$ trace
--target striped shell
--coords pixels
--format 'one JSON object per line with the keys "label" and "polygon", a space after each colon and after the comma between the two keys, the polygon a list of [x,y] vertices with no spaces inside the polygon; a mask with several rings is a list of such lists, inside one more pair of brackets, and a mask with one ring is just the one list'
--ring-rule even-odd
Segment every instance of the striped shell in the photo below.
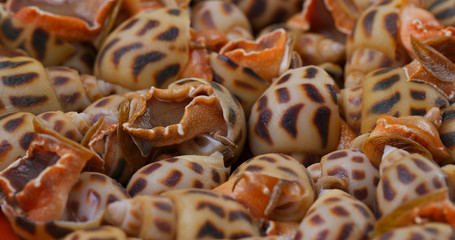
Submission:
{"label": "striped shell", "polygon": [[294,238],[295,240],[312,239],[310,240],[323,239],[367,239],[368,233],[372,230],[375,223],[375,218],[372,212],[365,204],[346,193],[339,190],[328,190],[319,197],[311,207],[300,224],[299,229]]}
{"label": "striped shell", "polygon": [[368,206],[373,209],[374,205],[376,189],[379,179],[379,173],[377,166],[373,165],[363,153],[358,150],[347,150],[339,150],[326,155],[321,158],[321,175],[320,180],[322,183],[324,177],[333,177],[340,179],[344,182],[344,190]]}
{"label": "striped shell", "polygon": [[376,194],[378,216],[385,215],[391,212],[402,204],[429,193],[435,190],[447,188],[446,176],[441,170],[439,166],[432,161],[418,154],[410,154],[395,162],[381,175]]}
{"label": "striped shell", "polygon": [[95,75],[99,78],[111,83],[115,83],[134,90],[149,88],[153,86],[160,88],[166,87],[172,82],[176,80],[179,74],[186,64],[189,58],[189,45],[190,41],[189,24],[189,17],[187,12],[182,10],[169,8],[163,8],[155,10],[148,10],[140,13],[123,23],[115,30],[111,33],[104,43],[99,52],[95,64]]}
{"label": "striped shell", "polygon": [[[174,83],[167,89],[152,88],[140,97],[130,103],[131,108],[128,121],[123,124],[123,129],[131,135],[141,151],[143,156],[147,156],[158,148],[174,145],[180,155],[203,155],[207,156],[217,151],[230,158],[238,158],[244,145],[246,134],[246,123],[244,117],[244,113],[240,104],[229,91],[217,83],[194,78],[180,80]],[[154,120],[150,121],[152,116]]]}
{"label": "striped shell", "polygon": [[360,133],[361,123],[362,99],[363,91],[361,85],[354,85],[356,86],[347,87],[341,90],[340,106],[344,116],[345,121],[356,134]]}
{"label": "striped shell", "polygon": [[370,131],[374,128],[376,121],[380,116],[387,115],[391,115],[396,117],[400,117],[412,115],[425,115],[430,108],[435,107],[439,107],[448,105],[447,99],[434,88],[426,84],[412,82],[408,82],[405,72],[402,68],[384,68],[371,72],[365,76],[363,83],[361,132],[364,133]]}
{"label": "striped shell", "polygon": [[287,71],[269,87],[253,106],[249,121],[249,141],[252,152],[256,155],[271,152],[325,154],[336,149],[340,134],[340,120],[338,109],[335,84],[331,77],[321,68],[313,66],[308,66]]}
{"label": "striped shell", "polygon": [[229,176],[230,168],[224,166],[223,156],[218,152],[210,156],[184,155],[159,161],[146,165],[140,169],[132,176],[126,189],[131,196],[140,195],[149,195],[160,194],[165,191],[189,188],[197,188],[212,189],[226,181]]}
{"label": "striped shell", "polygon": [[236,169],[226,183],[215,189],[231,196],[249,209],[253,216],[278,221],[300,221],[313,202],[315,197],[315,189],[313,181],[309,173],[304,166],[291,157],[283,154],[267,154],[254,157],[245,162]]}
{"label": "striped shell", "polygon": [[181,190],[169,191],[160,196],[137,196],[129,200],[119,201],[110,205],[106,216],[108,220],[116,226],[119,226],[131,235],[145,239],[206,239],[223,238],[230,239],[257,236],[259,235],[259,231],[252,217],[242,205],[230,198],[221,194],[201,189],[189,189]]}
{"label": "striped shell", "polygon": [[200,32],[217,30],[225,34],[228,40],[238,39],[237,32],[244,32],[247,39],[251,39],[252,37],[251,27],[249,21],[239,7],[230,2],[220,1],[203,1],[200,2],[192,8],[192,13],[191,22],[192,26],[195,30]]}

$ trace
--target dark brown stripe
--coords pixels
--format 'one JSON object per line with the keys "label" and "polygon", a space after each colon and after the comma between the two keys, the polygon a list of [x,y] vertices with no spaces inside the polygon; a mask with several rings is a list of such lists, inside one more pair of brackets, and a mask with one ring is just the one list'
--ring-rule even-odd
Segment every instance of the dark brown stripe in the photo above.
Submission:
{"label": "dark brown stripe", "polygon": [[455,145],[455,132],[451,132],[453,133],[442,134],[441,137],[442,142],[443,142],[446,147],[451,147]]}
{"label": "dark brown stripe", "polygon": [[376,10],[372,10],[366,14],[362,22],[362,25],[366,35],[369,37],[371,36],[374,20],[375,16],[377,11]]}
{"label": "dark brown stripe", "polygon": [[10,132],[10,133],[15,131],[17,128],[21,126],[24,121],[23,117],[19,117],[21,118],[12,119],[6,122],[3,127],[5,131]]}
{"label": "dark brown stripe", "polygon": [[128,190],[129,195],[133,197],[135,195],[139,192],[143,190],[144,190],[147,185],[147,181],[146,180],[142,178],[138,178],[133,184],[129,191]]}
{"label": "dark brown stripe", "polygon": [[34,139],[36,135],[34,132],[29,132],[25,134],[24,134],[19,141],[19,145],[23,148],[22,149],[26,150],[28,149],[30,144]]}
{"label": "dark brown stripe", "polygon": [[199,163],[195,162],[190,162],[190,169],[195,172],[199,174],[202,174],[203,172],[203,168]]}
{"label": "dark brown stripe", "polygon": [[249,19],[253,19],[259,17],[265,13],[266,7],[268,5],[266,1],[267,0],[256,0],[251,3],[253,3],[248,12],[247,11],[247,15]]}
{"label": "dark brown stripe", "polygon": [[156,78],[157,87],[162,87],[166,81],[173,77],[177,75],[180,70],[180,65],[178,64],[174,64],[168,66],[156,74],[155,78]]}
{"label": "dark brown stripe", "polygon": [[104,46],[100,51],[97,57],[98,68],[102,67],[101,66],[102,60],[103,60],[106,53],[109,50],[118,42],[121,40],[119,38],[115,38],[110,42],[104,45]]}
{"label": "dark brown stripe", "polygon": [[430,172],[432,170],[431,166],[428,165],[428,164],[421,160],[416,158],[412,158],[412,160],[416,166],[420,169],[425,172]]}
{"label": "dark brown stripe", "polygon": [[338,151],[340,152],[336,152],[332,154],[327,157],[328,160],[336,160],[342,158],[347,157],[347,152],[345,151]]}
{"label": "dark brown stripe", "polygon": [[272,112],[270,110],[266,109],[259,113],[258,119],[255,125],[255,131],[256,135],[265,141],[269,144],[273,144],[270,134],[268,130],[268,125],[271,120],[272,116]]}
{"label": "dark brown stripe", "polygon": [[1,77],[3,84],[7,86],[12,87],[20,86],[20,85],[28,83],[39,77],[40,76],[36,73],[26,73],[22,74],[19,74],[7,76],[3,76]]}
{"label": "dark brown stripe", "polygon": [[321,138],[321,142],[322,148],[326,148],[328,141],[329,127],[329,123],[331,114],[331,110],[329,108],[325,107],[320,107],[316,112],[316,113],[313,118],[313,124],[317,127],[319,134]]}
{"label": "dark brown stripe", "polygon": [[353,195],[356,199],[361,200],[361,201],[366,199],[368,196],[368,190],[365,186],[364,188],[356,189],[353,191]]}
{"label": "dark brown stripe", "polygon": [[153,203],[155,207],[156,207],[162,211],[169,212],[173,211],[172,210],[172,206],[167,203],[161,202],[156,202],[154,203]]}
{"label": "dark brown stripe", "polygon": [[318,214],[315,215],[308,220],[314,225],[320,225],[325,223],[325,220]]}
{"label": "dark brown stripe", "polygon": [[417,195],[421,196],[428,193],[429,191],[425,183],[423,183],[419,184],[416,188],[415,191]]}
{"label": "dark brown stripe", "polygon": [[335,85],[329,84],[327,84],[325,85],[327,89],[331,96],[332,100],[334,104],[337,104],[337,95],[336,90],[334,86]]}
{"label": "dark brown stripe", "polygon": [[36,225],[31,221],[23,217],[18,216],[15,220],[17,226],[29,233],[33,235],[35,233]]}
{"label": "dark brown stripe", "polygon": [[129,29],[135,25],[138,21],[139,19],[137,18],[135,18],[131,20],[124,25],[120,30],[120,31],[124,31]]}
{"label": "dark brown stripe", "polygon": [[142,36],[143,35],[148,31],[149,31],[149,30],[154,28],[160,24],[158,21],[154,20],[149,20],[137,34],[138,36]]}
{"label": "dark brown stripe", "polygon": [[165,221],[159,219],[155,219],[154,222],[155,226],[157,227],[159,231],[167,233],[170,233],[172,229],[172,225],[169,223]]}
{"label": "dark brown stripe", "polygon": [[404,184],[408,184],[412,182],[416,177],[412,172],[408,170],[406,166],[400,164],[400,165],[397,166],[397,176],[401,183],[402,182]]}
{"label": "dark brown stripe", "polygon": [[427,112],[425,108],[421,109],[411,108],[410,110],[410,114],[413,115],[424,116]]}
{"label": "dark brown stripe", "polygon": [[275,91],[275,92],[277,99],[279,103],[286,103],[290,101],[290,94],[287,88],[280,88]]}
{"label": "dark brown stripe", "polygon": [[383,68],[378,70],[375,71],[375,73],[374,71],[372,75],[375,76],[376,76],[387,73],[395,69],[393,68]]}
{"label": "dark brown stripe", "polygon": [[341,230],[339,234],[336,239],[337,240],[341,240],[350,239],[350,234],[353,230],[354,228],[354,224],[352,223],[345,223],[341,228]]}
{"label": "dark brown stripe", "polygon": [[58,86],[65,85],[69,80],[70,82],[70,79],[66,77],[60,76],[56,77],[55,76],[52,80],[54,86]]}
{"label": "dark brown stripe", "polygon": [[163,41],[173,41],[178,37],[179,33],[179,29],[176,27],[170,27],[169,29],[157,36],[157,39]]}
{"label": "dark brown stripe", "polygon": [[398,14],[396,13],[390,13],[384,17],[384,19],[383,23],[387,31],[395,40],[398,39]]}
{"label": "dark brown stripe", "polygon": [[9,98],[12,105],[19,108],[30,107],[36,105],[42,104],[48,101],[48,97],[46,96],[10,96]]}
{"label": "dark brown stripe", "polygon": [[244,171],[256,172],[264,170],[263,169],[263,167],[254,165],[251,165],[247,167]]}
{"label": "dark brown stripe", "polygon": [[395,197],[396,193],[388,179],[389,178],[383,178],[382,184],[383,186],[383,194],[385,199],[389,201],[392,201]]}
{"label": "dark brown stripe", "polygon": [[49,221],[45,223],[45,231],[54,238],[57,239],[61,239],[70,233],[74,231],[74,229],[70,229],[62,227],[63,226],[56,225],[54,221]]}
{"label": "dark brown stripe", "polygon": [[[118,67],[120,60],[121,57],[129,51],[143,47],[143,44],[141,43],[134,43],[120,48],[113,52],[112,56],[112,60],[115,66]],[[133,68],[134,70],[134,67]]]}
{"label": "dark brown stripe", "polygon": [[224,218],[225,214],[225,213],[222,206],[219,206],[213,203],[204,201],[205,202],[199,202],[196,208],[197,210],[201,210],[205,208],[207,208],[212,212],[217,215],[221,218]]}
{"label": "dark brown stripe", "polygon": [[32,41],[31,43],[39,60],[43,60],[45,57],[47,46],[46,44],[49,39],[49,35],[47,32],[40,28],[38,28],[33,32],[32,37]]}
{"label": "dark brown stripe", "polygon": [[235,125],[236,121],[236,115],[235,111],[231,108],[229,108],[229,122],[231,125]]}
{"label": "dark brown stripe", "polygon": [[312,84],[303,84],[301,85],[306,94],[310,99],[312,101],[318,103],[323,103],[325,102],[324,99],[320,93],[317,87],[316,87]]}
{"label": "dark brown stripe", "polygon": [[389,98],[379,102],[373,105],[373,106],[370,110],[371,113],[380,113],[385,114],[383,113],[388,113],[394,105],[395,104],[399,102],[401,98],[401,96],[399,92],[397,92]]}
{"label": "dark brown stripe", "polygon": [[0,158],[2,158],[12,149],[12,145],[6,140],[3,140],[0,144]]}
{"label": "dark brown stripe", "polygon": [[316,68],[312,67],[308,67],[307,69],[306,67],[305,74],[303,77],[303,78],[307,78],[311,79],[315,77],[318,72],[318,70]]}
{"label": "dark brown stripe", "polygon": [[178,9],[169,9],[168,12],[169,14],[175,16],[179,16],[180,14],[180,10]]}
{"label": "dark brown stripe", "polygon": [[282,84],[286,82],[290,79],[291,75],[289,72],[288,74],[281,76],[276,82],[277,85]]}
{"label": "dark brown stripe", "polygon": [[144,54],[138,56],[134,59],[133,68],[133,73],[135,77],[136,78],[144,68],[146,65],[151,63],[156,62],[166,57],[166,54],[157,51],[153,51],[155,52],[152,52]]}
{"label": "dark brown stripe", "polygon": [[331,212],[335,215],[337,216],[346,217],[350,215],[348,211],[341,206],[336,206],[332,208],[331,207]]}
{"label": "dark brown stripe", "polygon": [[202,20],[202,21],[207,27],[212,29],[216,29],[215,25],[212,18],[211,12],[209,10],[205,10],[202,14],[201,16]]}
{"label": "dark brown stripe", "polygon": [[215,228],[217,227],[209,221],[208,221],[204,223],[204,224],[200,229],[197,235],[197,238],[213,238],[220,239],[225,237],[222,229]]}
{"label": "dark brown stripe", "polygon": [[180,181],[182,177],[182,173],[181,172],[177,170],[173,170],[166,178],[162,180],[162,183],[167,186],[169,187],[173,187],[177,185]]}
{"label": "dark brown stripe", "polygon": [[0,62],[0,69],[9,68],[15,68],[21,66],[25,64],[31,63],[30,61],[10,62],[12,61],[2,61],[4,62]]}
{"label": "dark brown stripe", "polygon": [[426,93],[425,91],[411,90],[410,89],[410,94],[413,99],[416,100],[425,100],[426,98]]}
{"label": "dark brown stripe", "polygon": [[245,212],[241,211],[233,211],[229,212],[229,221],[243,220],[252,223],[253,221],[253,220],[249,214]]}
{"label": "dark brown stripe", "polygon": [[6,18],[6,19],[2,24],[1,29],[2,27],[2,32],[5,37],[11,40],[16,40],[22,32],[23,30],[23,28],[15,28],[12,24],[12,18]]}
{"label": "dark brown stripe", "polygon": [[228,66],[232,68],[232,69],[236,69],[239,65],[226,56],[224,55],[218,55],[218,58]]}
{"label": "dark brown stripe", "polygon": [[280,167],[277,168],[282,171],[292,175],[296,177],[298,176],[296,172],[293,170],[289,168],[280,166]]}
{"label": "dark brown stripe", "polygon": [[283,115],[280,122],[280,126],[290,135],[295,139],[297,136],[297,123],[299,114],[301,110],[304,106],[304,104],[297,104],[287,109]]}
{"label": "dark brown stripe", "polygon": [[82,95],[78,92],[77,92],[73,94],[64,95],[60,95],[59,98],[62,104],[66,105],[75,103],[81,96]]}
{"label": "dark brown stripe", "polygon": [[373,88],[373,91],[382,91],[387,89],[393,86],[393,84],[394,84],[399,81],[400,77],[398,74],[395,74],[376,83]]}
{"label": "dark brown stripe", "polygon": [[255,86],[248,83],[244,81],[240,80],[233,80],[233,82],[234,86],[235,86],[242,89],[251,90],[257,90],[257,88]]}

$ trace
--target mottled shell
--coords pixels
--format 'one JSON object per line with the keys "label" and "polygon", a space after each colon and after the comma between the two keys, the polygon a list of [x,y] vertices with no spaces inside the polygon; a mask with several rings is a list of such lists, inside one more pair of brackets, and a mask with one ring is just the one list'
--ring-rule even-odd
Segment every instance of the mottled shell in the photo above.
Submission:
{"label": "mottled shell", "polygon": [[48,79],[47,74],[42,64],[38,61],[29,57],[15,57],[11,58],[4,58],[0,59],[0,75],[2,76],[2,80],[0,83],[0,114],[22,111],[26,111],[37,114],[47,111],[59,110],[63,110],[63,109],[55,93],[51,84]]}
{"label": "mottled shell", "polygon": [[447,240],[452,239],[455,233],[453,229],[449,224],[441,223],[425,223],[427,224],[409,226],[397,228],[383,234],[372,239],[375,240],[392,240],[413,239],[420,239],[443,240]]}
{"label": "mottled shell", "polygon": [[440,137],[445,146],[449,149],[451,155],[451,159],[455,161],[455,105],[452,104],[447,108],[443,110],[442,117],[442,122],[440,127],[439,130]]}
{"label": "mottled shell", "polygon": [[81,142],[84,134],[83,128],[80,128],[69,116],[64,113],[60,111],[52,111],[50,112],[46,112],[36,116],[41,120],[45,126],[52,129],[57,132],[63,136],[76,142]]}
{"label": "mottled shell", "polygon": [[114,94],[124,94],[130,91],[130,90],[121,86],[116,84],[112,84],[96,78],[95,76],[83,74],[84,75],[80,75],[80,79],[83,85],[88,98],[89,98],[91,102],[93,102],[103,97],[108,96]]}
{"label": "mottled shell", "polygon": [[252,35],[251,31],[251,27],[249,21],[242,11],[237,6],[232,3],[223,1],[204,1],[199,3],[192,8],[192,13],[191,22],[192,26],[196,31],[217,30],[227,35],[228,40],[232,40],[235,35],[230,37],[230,32],[240,28],[245,31]]}
{"label": "mottled shell", "polygon": [[363,83],[361,132],[365,133],[372,130],[376,124],[376,120],[383,115],[391,115],[396,117],[400,117],[412,115],[425,115],[430,108],[435,107],[439,107],[448,105],[447,99],[434,88],[426,84],[412,82],[408,82],[405,72],[402,68],[384,68],[371,72],[365,76]]}
{"label": "mottled shell", "polygon": [[[240,104],[227,89],[215,82],[210,82],[200,79],[191,78],[180,80],[170,85],[168,89],[157,89],[153,87],[138,99],[131,102],[130,120],[122,126],[133,138],[144,156],[148,155],[154,148],[166,146],[175,145],[180,155],[210,155],[217,151],[224,154],[231,153],[235,159],[239,157],[246,138],[246,124],[243,110]],[[153,109],[155,116],[161,116],[157,121],[141,127],[140,123],[146,119],[148,112]],[[222,137],[218,139],[214,134],[218,132]],[[173,111],[166,110],[171,108]]]}
{"label": "mottled shell", "polygon": [[400,7],[403,1],[391,1],[383,4],[378,4],[373,7],[369,8],[362,13],[358,19],[356,25],[347,39],[346,51],[349,59],[355,50],[365,48],[373,49],[381,52],[391,61],[389,67],[396,63],[404,63],[408,58],[406,51],[399,42],[398,35],[399,17]]}
{"label": "mottled shell", "polygon": [[249,116],[249,114],[253,105],[262,93],[267,89],[270,84],[270,82],[264,80],[250,68],[238,64],[232,61],[231,59],[224,55],[219,55],[216,53],[212,52],[210,56],[210,64],[213,74],[213,81],[218,82],[229,90],[237,99],[241,104],[246,116]]}
{"label": "mottled shell", "polygon": [[46,70],[47,76],[65,112],[70,111],[76,111],[80,112],[85,108],[90,105],[91,101],[87,98],[83,84],[80,79],[79,73],[76,70],[65,67],[47,67]]}
{"label": "mottled shell", "polygon": [[[105,214],[105,220],[109,223],[121,229],[131,236],[138,237],[142,239],[153,240],[153,239],[170,240],[174,239],[179,229],[176,227],[178,219],[178,213],[174,204],[169,198],[158,196],[152,196],[147,195],[143,196],[137,196],[133,198],[115,202],[109,205]],[[188,224],[191,225],[194,221],[189,221]]]}
{"label": "mottled shell", "polygon": [[280,1],[272,0],[261,1],[253,0],[243,0],[239,1],[233,0],[228,1],[235,4],[243,11],[250,21],[254,29],[258,31],[268,25],[275,23],[283,22],[290,17],[301,10],[303,5],[301,0],[291,0],[293,1],[279,0]]}
{"label": "mottled shell", "polygon": [[372,212],[365,204],[346,193],[339,190],[327,190],[327,192],[322,193],[323,195],[318,198],[309,210],[299,226],[299,230],[293,238],[297,240],[309,239],[314,240],[323,238],[326,239],[366,239],[369,232],[373,229],[375,222],[375,218]]}
{"label": "mottled shell", "polygon": [[351,129],[356,133],[360,133],[361,123],[362,99],[363,91],[361,85],[354,85],[356,86],[347,87],[341,90],[340,106],[347,124],[348,124]]}
{"label": "mottled shell", "polygon": [[104,225],[106,226],[102,226],[94,228],[89,228],[76,231],[68,235],[64,238],[61,240],[91,240],[99,239],[122,240],[127,240],[129,239],[125,232],[119,228],[117,228],[112,226]]}
{"label": "mottled shell", "polygon": [[418,154],[410,154],[395,162],[384,171],[380,178],[376,193],[377,203],[377,212],[379,216],[390,213],[402,204],[441,188],[447,188],[446,176],[441,170],[439,166],[432,161]]}
{"label": "mottled shell", "polygon": [[230,168],[224,167],[224,161],[223,157],[220,153],[216,153],[210,156],[187,155],[174,157],[149,164],[140,169],[132,176],[126,189],[131,196],[140,195],[148,195],[159,194],[166,191],[189,188],[197,188],[212,189],[228,180]]}
{"label": "mottled shell", "polygon": [[89,172],[82,172],[69,193],[66,207],[65,214],[62,218],[69,221],[84,222],[98,218],[99,215],[104,215],[104,212],[108,205],[116,201],[122,200],[131,198],[126,191],[118,182],[101,173]]}
{"label": "mottled shell", "polygon": [[180,71],[183,69],[189,58],[189,45],[190,41],[189,24],[189,17],[187,12],[179,9],[162,8],[157,10],[150,10],[142,12],[136,15],[122,24],[113,31],[106,40],[100,50],[95,63],[95,75],[99,78],[111,83],[114,83],[132,89],[144,89],[153,86],[161,88],[166,87],[172,82],[176,80]]}
{"label": "mottled shell", "polygon": [[21,157],[24,156],[32,140],[35,138],[36,134],[33,124],[33,120],[35,117],[33,114],[25,112],[19,112],[21,113],[5,114],[0,117],[0,162],[0,170],[7,168],[12,162]]}
{"label": "mottled shell", "polygon": [[71,44],[60,39],[58,39],[56,35],[52,33],[50,34],[42,29],[41,28],[37,28],[35,24],[27,24],[9,16],[1,18],[0,29],[0,38],[3,44],[11,49],[21,48],[31,56],[41,62],[46,66],[57,66],[62,64],[67,59],[76,53],[76,48]]}
{"label": "mottled shell", "polygon": [[339,150],[326,155],[321,158],[321,182],[324,177],[328,177],[332,176],[342,180],[345,183],[344,190],[368,206],[373,209],[374,205],[376,188],[379,181],[379,174],[378,167],[371,163],[363,153],[358,150],[345,149],[347,150]]}
{"label": "mottled shell", "polygon": [[[282,221],[300,221],[303,217],[315,199],[315,186],[310,174],[307,169],[293,158],[283,154],[267,154],[254,157],[245,162],[235,170],[229,180],[229,182],[234,182],[230,195],[253,211],[253,215],[264,217],[271,220]],[[259,199],[266,202],[261,210],[261,206],[254,206]],[[260,208],[256,210],[252,208]],[[254,193],[255,189],[258,192]]]}
{"label": "mottled shell", "polygon": [[340,122],[334,81],[325,71],[318,67],[308,66],[287,71],[269,87],[253,106],[249,121],[249,141],[252,152],[256,155],[271,152],[277,152],[288,153],[299,152],[317,154],[325,154],[336,149],[340,134]]}
{"label": "mottled shell", "polygon": [[175,226],[177,231],[176,240],[185,239],[232,239],[248,237],[259,236],[259,230],[254,219],[242,205],[233,199],[222,194],[201,189],[191,189],[185,190],[168,191],[162,195],[169,198],[174,202],[177,214],[177,221]]}

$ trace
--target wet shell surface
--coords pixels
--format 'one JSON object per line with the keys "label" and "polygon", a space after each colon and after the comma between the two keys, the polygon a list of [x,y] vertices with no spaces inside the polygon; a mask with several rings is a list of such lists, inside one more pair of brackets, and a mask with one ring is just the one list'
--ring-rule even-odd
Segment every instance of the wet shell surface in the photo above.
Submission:
{"label": "wet shell surface", "polygon": [[287,71],[274,82],[254,104],[249,120],[249,142],[252,152],[257,155],[272,152],[279,152],[283,153],[292,152],[318,154],[325,154],[336,149],[340,134],[340,121],[336,96],[336,88],[333,79],[321,68],[314,66],[308,66]]}
{"label": "wet shell surface", "polygon": [[95,75],[99,78],[111,83],[115,83],[134,90],[145,89],[154,86],[160,88],[166,87],[172,82],[177,80],[178,75],[187,63],[189,56],[189,45],[190,41],[189,24],[189,17],[187,12],[179,9],[165,8],[154,10],[147,10],[136,15],[116,28],[109,36],[99,51],[95,64]]}
{"label": "wet shell surface", "polygon": [[187,155],[170,158],[149,164],[140,169],[132,176],[126,189],[131,196],[140,195],[148,195],[159,194],[166,191],[189,188],[197,188],[212,189],[223,183],[228,179],[230,168],[224,167],[224,160],[222,154],[216,153],[210,156]]}
{"label": "wet shell surface", "polygon": [[373,228],[376,221],[374,216],[370,209],[364,204],[350,195],[340,190],[327,190],[318,198],[309,210],[300,224],[299,229],[294,238],[295,239],[318,239],[322,236],[327,239],[336,239],[340,238],[349,239],[366,239],[369,233]]}

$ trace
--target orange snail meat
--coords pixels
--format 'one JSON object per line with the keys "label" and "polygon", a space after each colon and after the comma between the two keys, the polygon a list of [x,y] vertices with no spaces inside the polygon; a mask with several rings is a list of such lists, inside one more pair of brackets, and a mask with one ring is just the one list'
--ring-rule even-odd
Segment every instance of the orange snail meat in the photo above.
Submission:
{"label": "orange snail meat", "polygon": [[339,142],[340,130],[340,121],[336,96],[336,88],[335,83],[330,76],[321,68],[314,66],[308,66],[290,70],[280,76],[263,94],[254,104],[249,120],[249,142],[252,153],[256,155],[270,152],[293,153],[326,154],[336,149]]}
{"label": "orange snail meat", "polygon": [[224,162],[223,155],[219,153],[215,153],[210,156],[184,155],[166,159],[146,165],[132,175],[126,188],[129,194],[133,197],[137,195],[156,195],[166,191],[189,188],[195,188],[212,189],[227,181],[230,171],[230,167],[225,167]]}
{"label": "orange snail meat", "polygon": [[345,191],[368,206],[372,210],[374,207],[376,187],[379,180],[379,174],[378,167],[369,161],[365,154],[364,154],[358,150],[345,149],[332,152],[326,155],[321,158],[321,175],[318,180],[317,186],[323,188],[329,187],[332,182],[336,182],[336,180],[341,180],[342,185],[340,189]]}
{"label": "orange snail meat", "polygon": [[371,72],[365,76],[362,86],[363,87],[361,121],[361,133],[365,133],[371,131],[374,127],[378,118],[384,115],[389,115],[399,117],[414,115],[424,115],[433,107],[440,107],[448,105],[448,101],[443,94],[427,84],[412,82],[408,82],[405,71],[401,68],[383,68]]}
{"label": "orange snail meat", "polygon": [[147,10],[136,15],[124,22],[113,31],[108,37],[99,51],[95,65],[95,75],[99,78],[111,83],[115,83],[134,90],[149,88],[153,86],[161,88],[166,87],[171,83],[175,81],[187,62],[189,58],[190,28],[190,20],[187,12],[181,9],[169,8],[162,8],[155,10]]}
{"label": "orange snail meat", "polygon": [[346,193],[337,189],[323,191],[311,207],[299,225],[299,229],[294,238],[295,240],[310,239],[318,239],[319,236],[324,236],[328,239],[335,239],[339,238],[352,239],[367,239],[369,233],[374,227],[376,220],[372,212],[365,204]]}
{"label": "orange snail meat", "polygon": [[214,191],[221,192],[230,196],[240,202],[257,218],[263,218],[276,221],[300,221],[303,217],[315,199],[315,189],[313,181],[309,173],[304,166],[291,157],[283,154],[266,154],[256,156],[243,163],[233,173],[227,182],[214,189]]}
{"label": "orange snail meat", "polygon": [[420,116],[409,116],[396,118],[392,116],[382,116],[377,121],[376,127],[374,128],[369,137],[363,144],[363,150],[370,160],[375,163],[379,164],[385,145],[394,146],[405,150],[411,152],[421,153],[439,163],[449,161],[450,159],[450,153],[441,140],[437,129],[427,118]]}
{"label": "orange snail meat", "polygon": [[380,177],[376,193],[377,203],[377,216],[383,216],[392,212],[400,206],[405,203],[440,189],[448,189],[446,181],[447,177],[436,163],[426,158],[419,154],[413,154],[407,155],[395,162],[386,169]]}
{"label": "orange snail meat", "polygon": [[240,204],[231,198],[216,192],[200,189],[187,189],[185,190],[175,190],[166,192],[158,196],[149,195],[141,196],[136,196],[129,200],[118,201],[108,206],[106,214],[106,219],[112,224],[123,229],[130,235],[144,239],[186,239],[221,238],[230,239],[246,237],[259,236],[259,229],[250,213]]}
{"label": "orange snail meat", "polygon": [[[198,79],[182,79],[170,85],[168,89],[161,89],[153,87],[141,96],[131,101],[128,121],[123,124],[123,128],[133,139],[143,156],[147,156],[157,149],[165,147],[172,147],[182,155],[203,155],[207,156],[218,151],[227,157],[225,161],[238,158],[244,145],[246,134],[246,124],[242,107],[229,91],[217,83]],[[230,166],[231,162],[225,165]]]}
{"label": "orange snail meat", "polygon": [[224,55],[229,58],[234,62],[240,65],[251,68],[253,71],[266,81],[271,82],[289,68],[290,62],[293,39],[289,37],[287,32],[283,29],[278,29],[260,37],[254,41],[244,40],[236,40],[230,41],[220,50],[219,54]]}

